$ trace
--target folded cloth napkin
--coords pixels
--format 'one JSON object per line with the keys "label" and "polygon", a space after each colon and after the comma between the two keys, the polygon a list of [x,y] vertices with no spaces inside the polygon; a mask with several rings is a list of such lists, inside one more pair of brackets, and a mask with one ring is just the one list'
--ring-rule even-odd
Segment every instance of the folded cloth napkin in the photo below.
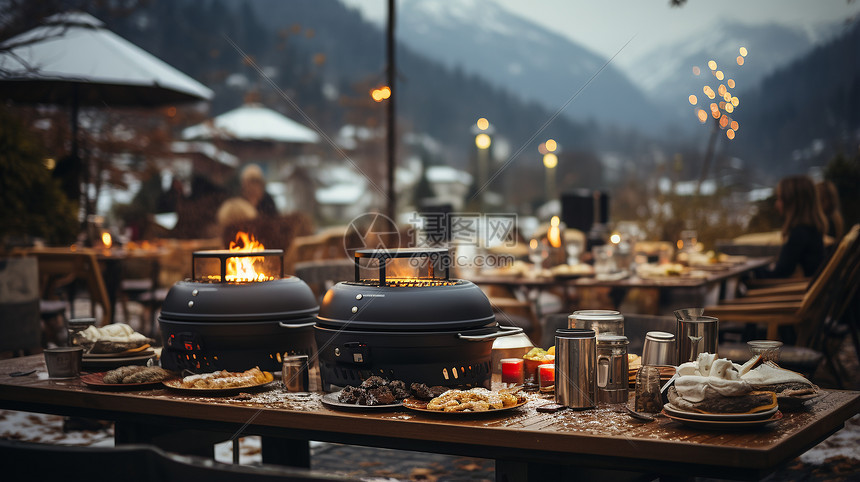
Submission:
{"label": "folded cloth napkin", "polygon": [[815,386],[800,374],[769,364],[757,364],[756,359],[739,366],[726,359],[718,359],[715,354],[701,353],[696,361],[684,363],[678,367],[678,375],[673,382],[678,395],[690,402],[700,402],[705,399],[716,396],[742,396],[752,391],[763,390],[781,392],[785,390],[814,390]]}

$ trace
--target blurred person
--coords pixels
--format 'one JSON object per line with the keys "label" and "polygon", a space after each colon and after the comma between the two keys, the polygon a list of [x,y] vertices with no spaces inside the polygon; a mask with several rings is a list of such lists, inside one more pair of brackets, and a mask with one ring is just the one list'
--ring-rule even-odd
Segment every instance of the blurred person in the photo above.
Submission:
{"label": "blurred person", "polygon": [[820,206],[815,186],[808,176],[792,176],[783,179],[778,183],[776,191],[776,209],[784,218],[782,229],[783,244],[775,266],[769,270],[763,270],[757,273],[760,277],[773,278],[791,278],[799,268],[805,277],[811,277],[824,261],[825,253],[823,238],[827,230],[827,220]]}
{"label": "blurred person", "polygon": [[216,218],[218,224],[222,230],[227,227],[238,222],[256,219],[258,215],[257,209],[247,200],[241,197],[232,197],[223,202],[217,211]]}
{"label": "blurred person", "polygon": [[241,196],[252,205],[260,216],[273,216],[278,215],[274,200],[265,188],[265,182],[261,168],[255,164],[248,164],[242,171],[240,175],[240,180]]}
{"label": "blurred person", "polygon": [[841,212],[838,192],[834,183],[828,180],[824,180],[816,185],[817,195],[823,212],[828,223],[826,234],[833,239],[834,244],[838,244],[844,234],[844,221]]}

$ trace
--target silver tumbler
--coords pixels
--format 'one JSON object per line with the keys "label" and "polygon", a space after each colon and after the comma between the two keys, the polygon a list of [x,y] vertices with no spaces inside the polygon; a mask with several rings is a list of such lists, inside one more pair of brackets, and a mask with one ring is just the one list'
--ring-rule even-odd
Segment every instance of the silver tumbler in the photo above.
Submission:
{"label": "silver tumbler", "polygon": [[596,352],[596,339],[594,330],[572,329],[557,329],[555,340],[556,349],[555,368],[555,395],[556,403],[575,409],[595,408],[597,399]]}
{"label": "silver tumbler", "polygon": [[677,363],[681,364],[686,362],[695,361],[700,353],[706,353],[717,354],[719,331],[719,322],[717,318],[706,316],[692,316],[684,318],[677,318]]}
{"label": "silver tumbler", "polygon": [[308,355],[295,355],[293,356],[285,356],[283,360],[282,373],[282,380],[287,390],[291,392],[305,392],[309,391],[309,376]]}
{"label": "silver tumbler", "polygon": [[643,346],[642,365],[657,366],[671,366],[676,365],[676,350],[675,335],[671,333],[656,331],[647,332]]}

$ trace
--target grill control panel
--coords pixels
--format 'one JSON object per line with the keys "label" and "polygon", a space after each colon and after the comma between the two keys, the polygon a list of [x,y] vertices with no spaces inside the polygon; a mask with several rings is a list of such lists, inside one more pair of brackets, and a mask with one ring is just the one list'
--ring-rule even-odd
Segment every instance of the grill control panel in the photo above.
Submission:
{"label": "grill control panel", "polygon": [[334,350],[335,357],[338,362],[345,363],[349,363],[361,366],[365,365],[369,365],[371,360],[370,355],[370,347],[366,343],[354,342],[349,342],[339,347],[335,347]]}

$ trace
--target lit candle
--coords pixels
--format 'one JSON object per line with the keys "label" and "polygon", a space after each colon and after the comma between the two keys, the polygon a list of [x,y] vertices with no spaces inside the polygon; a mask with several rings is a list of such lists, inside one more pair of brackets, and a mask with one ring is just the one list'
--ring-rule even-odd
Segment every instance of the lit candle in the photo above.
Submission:
{"label": "lit candle", "polygon": [[543,364],[538,366],[538,379],[540,391],[545,392],[554,391],[555,379],[555,368],[554,364]]}
{"label": "lit candle", "polygon": [[524,360],[521,358],[508,358],[501,360],[502,378],[502,383],[522,384],[524,381]]}

